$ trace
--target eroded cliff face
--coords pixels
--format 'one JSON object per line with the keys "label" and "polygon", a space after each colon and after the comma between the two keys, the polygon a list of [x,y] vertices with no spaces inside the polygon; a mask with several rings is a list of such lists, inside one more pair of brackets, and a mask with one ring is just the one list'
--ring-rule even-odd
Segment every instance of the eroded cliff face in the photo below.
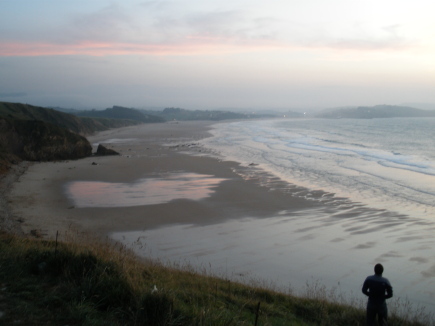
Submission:
{"label": "eroded cliff face", "polygon": [[55,160],[78,159],[92,155],[92,147],[86,138],[80,135],[73,133],[66,129],[46,122],[34,120],[27,120],[0,118],[0,150],[5,158],[13,155],[23,160],[36,161],[50,161]]}

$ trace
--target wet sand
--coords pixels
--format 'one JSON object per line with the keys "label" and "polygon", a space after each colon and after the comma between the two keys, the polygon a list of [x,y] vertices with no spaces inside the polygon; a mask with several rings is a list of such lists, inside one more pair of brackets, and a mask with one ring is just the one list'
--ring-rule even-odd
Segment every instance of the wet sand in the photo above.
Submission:
{"label": "wet sand", "polygon": [[[271,216],[280,211],[292,209],[298,210],[312,205],[309,201],[263,187],[255,177],[249,179],[241,177],[237,170],[255,169],[255,167],[243,167],[234,162],[226,162],[204,155],[204,149],[196,145],[196,141],[208,135],[209,122],[181,122],[177,123],[151,124],[105,131],[87,139],[96,147],[100,143],[119,152],[120,156],[93,157],[72,161],[33,163],[12,187],[7,195],[12,218],[22,221],[21,228],[26,235],[31,233],[48,238],[55,238],[57,231],[61,234],[70,230],[84,232],[103,237],[114,232],[150,229],[175,223],[210,224],[233,218]],[[191,173],[209,176],[225,180],[212,186],[211,193],[201,200],[192,200],[188,198],[175,199],[170,202],[123,207],[77,207],[72,199],[67,196],[67,186],[74,182],[102,182],[116,184],[133,184],[145,179],[164,180],[172,173]]]}

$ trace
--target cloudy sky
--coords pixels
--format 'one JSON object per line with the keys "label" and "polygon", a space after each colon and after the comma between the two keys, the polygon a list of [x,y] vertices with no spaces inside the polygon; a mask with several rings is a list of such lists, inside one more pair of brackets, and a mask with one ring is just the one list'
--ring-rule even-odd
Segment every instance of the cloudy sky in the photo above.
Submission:
{"label": "cloudy sky", "polygon": [[188,109],[238,108],[322,108],[339,106],[416,103],[435,103],[435,2],[431,0],[180,0],[157,1],[125,0],[121,1],[89,0],[0,0],[0,101],[18,102],[51,106],[104,108],[119,105],[131,107],[182,107]]}

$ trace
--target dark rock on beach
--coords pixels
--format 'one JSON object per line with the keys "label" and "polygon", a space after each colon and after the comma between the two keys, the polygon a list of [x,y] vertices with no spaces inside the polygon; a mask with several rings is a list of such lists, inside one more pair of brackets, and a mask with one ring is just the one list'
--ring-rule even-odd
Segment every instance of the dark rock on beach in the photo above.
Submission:
{"label": "dark rock on beach", "polygon": [[116,155],[120,155],[119,153],[114,150],[107,148],[104,146],[100,144],[99,143],[97,150],[96,155],[101,156]]}

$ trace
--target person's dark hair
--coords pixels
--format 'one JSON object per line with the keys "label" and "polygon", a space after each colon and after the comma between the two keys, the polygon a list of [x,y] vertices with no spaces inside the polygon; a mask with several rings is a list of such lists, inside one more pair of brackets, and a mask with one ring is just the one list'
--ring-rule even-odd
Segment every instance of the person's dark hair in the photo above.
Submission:
{"label": "person's dark hair", "polygon": [[382,275],[384,270],[383,266],[380,264],[376,264],[374,268],[375,274],[378,275]]}

